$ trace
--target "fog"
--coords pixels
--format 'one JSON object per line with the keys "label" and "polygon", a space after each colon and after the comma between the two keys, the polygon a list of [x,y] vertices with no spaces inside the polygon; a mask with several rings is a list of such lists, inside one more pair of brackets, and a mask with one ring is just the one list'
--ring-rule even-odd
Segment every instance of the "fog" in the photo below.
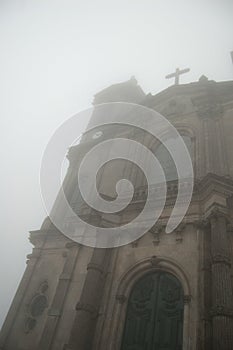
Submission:
{"label": "fog", "polygon": [[26,255],[30,253],[32,248],[28,240],[28,230],[38,229],[46,215],[40,193],[39,178],[40,162],[46,145],[54,131],[62,122],[79,111],[91,106],[94,94],[111,84],[126,80],[134,75],[145,92],[154,94],[168,87],[174,82],[163,78],[168,74],[173,72],[176,67],[184,68],[189,67],[192,71],[181,76],[181,83],[197,81],[202,74],[216,81],[231,80],[233,76],[233,67],[230,56],[233,46],[233,0],[120,0],[116,1],[108,0],[63,1],[57,0],[0,0],[0,30],[1,52],[0,58],[1,134],[1,222],[0,240],[1,244],[0,265],[0,327],[5,317],[25,267]]}

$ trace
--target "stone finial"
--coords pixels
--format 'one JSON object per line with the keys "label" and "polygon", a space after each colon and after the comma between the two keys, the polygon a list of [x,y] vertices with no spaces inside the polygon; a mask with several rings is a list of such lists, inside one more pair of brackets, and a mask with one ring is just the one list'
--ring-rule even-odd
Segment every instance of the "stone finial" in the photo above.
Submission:
{"label": "stone finial", "polygon": [[134,77],[136,76],[131,76],[130,78],[130,82],[136,85],[138,84],[136,83],[138,83],[136,78]]}
{"label": "stone finial", "polygon": [[204,75],[202,75],[199,79],[198,81],[201,83],[207,83],[208,81],[208,77],[207,77]]}

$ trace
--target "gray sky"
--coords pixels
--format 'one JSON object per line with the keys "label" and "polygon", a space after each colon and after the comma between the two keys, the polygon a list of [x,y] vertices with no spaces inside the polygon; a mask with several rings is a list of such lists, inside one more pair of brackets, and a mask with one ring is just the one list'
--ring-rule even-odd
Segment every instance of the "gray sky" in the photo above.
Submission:
{"label": "gray sky", "polygon": [[229,53],[233,48],[233,0],[82,0],[0,0],[0,40],[1,46],[0,65],[1,73],[0,85],[1,101],[0,105],[1,119],[1,202],[1,226],[0,237],[1,243],[0,266],[0,326],[4,318],[25,267],[25,256],[32,250],[28,240],[28,231],[39,228],[46,214],[40,197],[39,178],[40,161],[45,147],[54,130],[65,120],[79,111],[90,106],[95,93],[111,84],[130,79],[130,75],[135,75],[145,92],[157,93],[172,84],[172,81],[164,80],[164,76],[174,71],[176,67],[185,68],[190,66],[191,72],[181,77],[181,82],[186,83],[196,80],[203,74],[217,81],[233,79],[233,67]]}

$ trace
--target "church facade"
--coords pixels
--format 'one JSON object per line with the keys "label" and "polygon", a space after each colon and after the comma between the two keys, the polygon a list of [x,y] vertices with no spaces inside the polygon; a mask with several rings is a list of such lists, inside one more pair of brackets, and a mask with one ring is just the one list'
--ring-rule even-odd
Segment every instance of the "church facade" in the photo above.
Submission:
{"label": "church facade", "polygon": [[[34,249],[28,257],[26,269],[1,331],[0,350],[182,350],[233,350],[233,136],[233,81],[213,82],[202,76],[198,82],[182,85],[174,85],[155,95],[145,94],[134,79],[110,87],[95,95],[94,105],[119,101],[135,103],[157,111],[166,117],[180,133],[190,153],[195,175],[193,196],[187,212],[181,224],[170,234],[165,234],[165,227],[177,195],[177,180],[171,160],[161,145],[152,141],[141,131],[118,127],[114,129],[115,136],[132,134],[134,139],[146,143],[157,157],[165,170],[167,181],[167,199],[162,215],[154,226],[138,240],[117,248],[91,248],[69,240],[46,218],[40,230],[31,232],[30,239]],[[103,135],[107,140],[112,131],[106,127],[100,130],[93,130],[86,134],[81,144],[70,148],[68,156],[70,164],[64,183],[66,194],[74,209],[88,214],[94,222],[108,228],[109,220],[95,212],[85,211],[85,204],[80,204],[79,195],[75,190],[74,178],[84,151],[99,142],[93,135]],[[104,185],[110,187],[122,175],[127,173],[130,180],[134,174],[135,195],[127,210],[128,219],[137,214],[143,206],[147,190],[140,172],[122,161],[117,164],[117,176],[110,165],[100,175],[100,191],[104,192]],[[118,219],[126,215],[121,213]]]}

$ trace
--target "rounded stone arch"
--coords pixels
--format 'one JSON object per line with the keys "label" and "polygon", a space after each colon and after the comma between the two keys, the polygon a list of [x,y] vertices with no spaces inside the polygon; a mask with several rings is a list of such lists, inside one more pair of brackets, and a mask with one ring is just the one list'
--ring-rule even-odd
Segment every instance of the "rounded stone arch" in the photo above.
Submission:
{"label": "rounded stone arch", "polygon": [[[181,135],[182,136],[189,136],[194,143],[194,147],[195,146],[198,133],[197,129],[195,127],[182,123],[174,123],[174,125],[173,125]],[[156,149],[160,146],[160,142],[157,140],[152,144],[151,143],[150,148],[152,152],[156,152]]]}
{"label": "rounded stone arch", "polygon": [[142,278],[145,274],[157,271],[162,271],[167,272],[175,276],[180,282],[183,288],[184,295],[190,295],[190,286],[186,275],[181,267],[176,262],[171,259],[166,258],[157,256],[147,258],[140,261],[127,270],[121,278],[119,283],[117,292],[117,296],[124,295],[127,299],[135,283]]}
{"label": "rounded stone arch", "polygon": [[152,256],[138,262],[127,270],[120,279],[117,290],[112,322],[111,340],[110,349],[113,350],[120,350],[123,335],[128,303],[129,298],[135,284],[146,275],[155,272],[163,272],[168,273],[177,278],[183,288],[184,298],[184,311],[183,334],[183,347],[184,349],[188,348],[188,342],[190,330],[190,315],[191,293],[189,281],[187,275],[178,263],[171,259],[158,256]]}
{"label": "rounded stone arch", "polygon": [[198,132],[197,128],[192,125],[191,127],[189,124],[183,123],[174,123],[174,126],[178,131],[181,135],[182,136],[188,136],[194,141],[196,141],[197,135],[198,137]]}
{"label": "rounded stone arch", "polygon": [[196,177],[198,170],[197,160],[199,157],[200,141],[198,137],[198,129],[197,131],[196,127],[192,126],[182,123],[176,123],[175,126],[181,135],[181,136],[185,136],[190,137],[192,145],[192,152],[191,157],[193,165],[194,175]]}
{"label": "rounded stone arch", "polygon": [[[198,133],[197,128],[192,125],[191,127],[190,125],[183,122],[181,123],[176,122],[173,124],[181,136],[185,136],[190,138],[191,142],[192,152],[191,157],[193,165],[194,175],[196,177],[198,170],[197,164],[197,160],[199,157],[200,141],[198,138]],[[158,140],[157,140],[152,144],[150,145],[150,149],[155,155],[161,144]]]}
{"label": "rounded stone arch", "polygon": [[178,130],[181,135],[183,134],[192,137],[190,138],[195,138],[198,132],[196,128],[192,125],[191,127],[190,124],[184,123],[185,122],[180,123],[176,122],[175,124],[174,122],[174,127]]}

